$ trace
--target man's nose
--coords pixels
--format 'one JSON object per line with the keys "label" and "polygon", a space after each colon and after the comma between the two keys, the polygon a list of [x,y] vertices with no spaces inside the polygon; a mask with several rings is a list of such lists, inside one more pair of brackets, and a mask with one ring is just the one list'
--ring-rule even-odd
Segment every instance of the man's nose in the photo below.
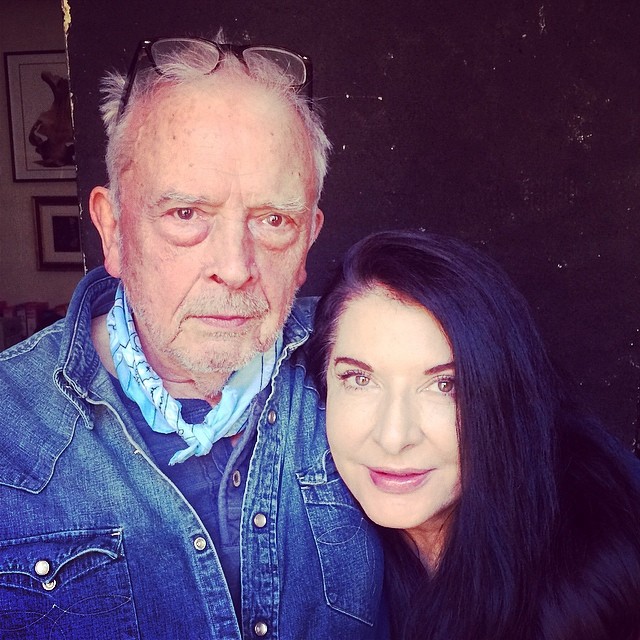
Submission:
{"label": "man's nose", "polygon": [[373,434],[373,438],[381,448],[391,455],[396,455],[409,448],[419,443],[423,436],[420,424],[420,415],[418,409],[406,394],[390,392],[386,396],[384,405],[378,413]]}
{"label": "man's nose", "polygon": [[240,289],[254,277],[255,267],[255,251],[254,240],[244,220],[230,219],[221,215],[216,219],[206,243],[204,265],[206,277],[231,289]]}

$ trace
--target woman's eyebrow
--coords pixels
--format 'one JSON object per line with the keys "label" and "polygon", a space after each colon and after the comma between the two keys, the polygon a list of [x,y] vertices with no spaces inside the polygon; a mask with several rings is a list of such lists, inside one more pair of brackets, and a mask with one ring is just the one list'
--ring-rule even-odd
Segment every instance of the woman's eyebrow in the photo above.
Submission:
{"label": "woman's eyebrow", "polygon": [[[333,361],[334,366],[341,364],[357,367],[368,371],[372,371],[372,367],[368,364],[360,360],[354,358],[343,356],[338,356]],[[448,362],[436,365],[425,370],[424,375],[432,375],[437,374],[443,371],[455,371],[454,361]]]}
{"label": "woman's eyebrow", "polygon": [[368,371],[372,371],[371,366],[366,363],[356,359],[348,357],[344,357],[340,356],[335,358],[333,362],[335,366],[339,364],[343,364],[360,368]]}
{"label": "woman's eyebrow", "polygon": [[446,370],[451,370],[455,371],[454,361],[451,361],[446,363],[435,365],[425,370],[425,375],[431,375],[439,373]]}

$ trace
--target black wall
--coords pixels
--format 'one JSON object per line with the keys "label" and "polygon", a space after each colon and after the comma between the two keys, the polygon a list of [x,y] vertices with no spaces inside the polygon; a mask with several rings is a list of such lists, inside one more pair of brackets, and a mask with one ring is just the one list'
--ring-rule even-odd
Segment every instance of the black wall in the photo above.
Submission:
{"label": "black wall", "polygon": [[[314,63],[314,93],[325,113],[326,129],[335,149],[321,205],[326,215],[325,229],[310,256],[306,294],[319,292],[330,268],[353,241],[372,230],[395,227],[419,227],[460,236],[500,260],[527,296],[551,349],[613,431],[630,445],[635,431],[639,383],[640,297],[638,293],[640,226],[638,222],[640,169],[640,4],[635,0],[474,1],[304,0],[91,0],[70,0],[71,22],[68,38],[79,172],[78,185],[84,212],[90,187],[105,182],[103,158],[104,136],[98,114],[98,81],[105,67],[126,69],[139,38],[173,34],[211,35],[222,25],[231,39],[283,45],[311,56]],[[83,239],[90,266],[101,263],[100,247],[85,213]]]}

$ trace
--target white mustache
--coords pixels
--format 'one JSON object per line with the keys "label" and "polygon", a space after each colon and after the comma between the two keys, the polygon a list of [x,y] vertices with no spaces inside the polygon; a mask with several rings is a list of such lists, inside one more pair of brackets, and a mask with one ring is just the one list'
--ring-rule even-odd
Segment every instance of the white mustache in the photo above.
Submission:
{"label": "white mustache", "polygon": [[213,299],[209,297],[204,297],[191,300],[185,303],[182,309],[182,317],[193,316],[227,316],[231,315],[238,316],[259,317],[264,315],[268,312],[269,308],[267,301],[253,294],[244,292],[228,292]]}

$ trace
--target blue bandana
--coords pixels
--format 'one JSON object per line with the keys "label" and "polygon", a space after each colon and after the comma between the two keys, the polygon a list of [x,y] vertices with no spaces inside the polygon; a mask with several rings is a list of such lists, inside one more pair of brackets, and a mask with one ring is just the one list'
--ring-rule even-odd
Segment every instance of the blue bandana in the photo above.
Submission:
{"label": "blue bandana", "polygon": [[200,456],[207,454],[214,443],[223,437],[235,435],[244,428],[246,422],[240,419],[253,399],[270,381],[277,361],[282,351],[283,341],[280,333],[275,343],[266,353],[259,354],[244,367],[232,374],[222,390],[220,402],[208,413],[201,424],[188,424],[181,416],[181,405],[166,391],[160,378],[147,362],[142,350],[139,338],[121,282],[117,290],[114,304],[107,317],[107,324],[110,340],[110,348],[118,378],[126,395],[139,406],[144,418],[152,430],[161,433],[177,433],[188,443],[188,448],[175,453],[168,464],[172,465],[182,462],[193,455]]}

